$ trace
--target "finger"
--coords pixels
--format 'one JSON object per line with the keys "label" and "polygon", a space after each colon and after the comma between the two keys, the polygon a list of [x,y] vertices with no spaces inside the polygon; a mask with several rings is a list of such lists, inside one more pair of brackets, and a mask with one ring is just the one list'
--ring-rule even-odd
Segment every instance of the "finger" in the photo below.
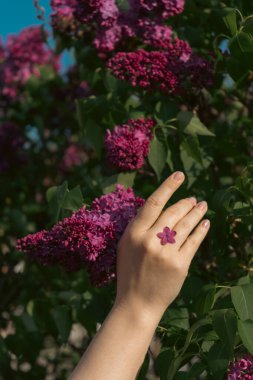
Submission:
{"label": "finger", "polygon": [[174,204],[166,209],[160,216],[154,224],[151,229],[155,233],[162,231],[165,226],[167,226],[174,229],[173,227],[184,217],[189,213],[196,204],[197,203],[196,198],[193,197],[189,198],[183,199]]}
{"label": "finger", "polygon": [[176,245],[180,248],[189,235],[203,217],[207,210],[208,209],[207,202],[203,201],[204,202],[199,202],[191,211],[174,226],[173,230],[175,230],[177,234],[176,235]]}
{"label": "finger", "polygon": [[179,253],[181,256],[184,262],[187,261],[190,266],[190,264],[194,256],[200,245],[206,236],[210,226],[210,222],[207,218],[206,220],[202,221],[195,230],[187,239],[179,251]]}
{"label": "finger", "polygon": [[144,205],[139,210],[136,217],[133,221],[132,225],[142,230],[146,230],[150,228],[154,223],[157,219],[162,211],[163,208],[167,202],[173,194],[179,187],[182,183],[185,177],[183,172],[175,172],[162,183],[159,187],[153,194],[148,197]]}

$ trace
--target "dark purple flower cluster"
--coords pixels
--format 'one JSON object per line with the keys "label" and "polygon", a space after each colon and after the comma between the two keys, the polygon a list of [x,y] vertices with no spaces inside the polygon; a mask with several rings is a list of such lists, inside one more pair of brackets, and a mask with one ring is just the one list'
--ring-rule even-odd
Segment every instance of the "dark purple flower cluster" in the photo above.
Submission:
{"label": "dark purple flower cluster", "polygon": [[19,165],[25,162],[25,156],[24,152],[22,148],[24,144],[24,139],[21,134],[21,132],[17,126],[9,122],[4,123],[0,124],[0,173],[5,173]]}
{"label": "dark purple flower cluster", "polygon": [[166,19],[173,16],[181,13],[184,9],[185,4],[185,0],[132,0],[132,4],[133,8],[134,9],[142,13],[147,14],[150,12],[156,16],[160,18]]}
{"label": "dark purple flower cluster", "polygon": [[[171,28],[160,24],[159,20],[170,17],[183,11],[184,5],[184,0],[138,1],[129,1],[129,10],[121,10],[116,4],[115,0],[83,0],[79,1],[75,0],[52,0],[51,4],[53,11],[51,17],[52,21],[52,25],[55,30],[78,36],[83,36],[84,30],[93,31],[95,35],[93,42],[97,50],[103,53],[112,51],[116,48],[123,48],[131,37],[150,44],[154,40],[155,46],[157,46],[160,37],[165,37],[164,45],[168,40],[171,41]],[[149,23],[149,32],[145,29]],[[151,37],[154,32],[156,37]],[[152,12],[152,19],[150,9]]]}
{"label": "dark purple flower cluster", "polygon": [[79,0],[77,5],[75,7],[75,15],[78,20],[83,24],[91,22],[95,22],[103,27],[109,28],[109,27],[113,26],[118,17],[119,10],[114,0]]}
{"label": "dark purple flower cluster", "polygon": [[241,379],[246,380],[253,380],[253,356],[251,355],[244,355],[243,357],[239,359],[235,359],[235,360],[229,363],[227,378],[227,380],[237,380]]}
{"label": "dark purple flower cluster", "polygon": [[118,241],[123,233],[128,223],[136,214],[138,208],[144,204],[144,200],[135,196],[131,188],[125,190],[122,185],[117,185],[116,190],[109,194],[101,196],[93,201],[89,211],[84,207],[74,213],[69,217],[64,219],[56,224],[48,231],[44,230],[27,236],[17,241],[17,249],[25,253],[32,259],[43,265],[51,265],[58,264],[64,267],[68,271],[74,271],[83,267],[87,269],[92,283],[97,286],[108,283],[112,279],[116,277],[116,250]]}
{"label": "dark purple flower cluster", "polygon": [[75,7],[77,2],[76,0],[51,0],[51,7],[53,11],[51,15],[51,22],[54,29],[63,32],[70,34],[75,34],[77,29],[78,25],[74,16]]}
{"label": "dark purple flower cluster", "polygon": [[28,79],[33,75],[40,77],[40,66],[49,65],[57,72],[59,68],[59,64],[58,57],[55,56],[51,49],[49,49],[45,42],[47,35],[42,31],[41,27],[29,27],[20,32],[18,35],[12,35],[8,36],[7,42],[5,47],[0,49],[0,83],[2,90],[2,94],[10,98],[14,98],[17,97],[20,87],[25,84]]}
{"label": "dark purple flower cluster", "polygon": [[152,119],[139,119],[136,120],[130,119],[127,124],[116,126],[112,132],[109,128],[106,132],[105,141],[105,146],[108,160],[113,165],[123,171],[133,170],[141,168],[143,166],[145,158],[148,154],[150,143],[153,136],[152,128],[153,128],[156,122]]}
{"label": "dark purple flower cluster", "polygon": [[213,71],[211,63],[207,60],[190,53],[189,45],[178,41],[178,50],[173,43],[169,49],[158,51],[147,51],[140,49],[135,52],[120,52],[108,61],[108,67],[118,79],[129,81],[133,87],[137,86],[149,90],[153,90],[157,89],[169,93],[181,94],[192,88],[199,88],[213,84]]}

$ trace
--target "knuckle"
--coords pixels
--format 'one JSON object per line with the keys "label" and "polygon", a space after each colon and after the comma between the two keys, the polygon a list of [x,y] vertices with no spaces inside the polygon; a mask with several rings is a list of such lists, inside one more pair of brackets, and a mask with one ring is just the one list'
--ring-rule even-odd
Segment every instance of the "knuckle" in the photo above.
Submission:
{"label": "knuckle", "polygon": [[169,213],[170,217],[174,217],[174,216],[178,215],[178,208],[173,205],[173,207],[172,205],[169,209]]}
{"label": "knuckle", "polygon": [[149,252],[153,252],[154,250],[154,244],[153,239],[149,238],[145,238],[147,239],[143,240],[142,245],[142,249],[143,247],[144,251]]}
{"label": "knuckle", "polygon": [[161,201],[155,197],[153,196],[149,196],[146,201],[146,205],[147,204],[152,207],[156,208],[158,207],[162,207],[163,205]]}
{"label": "knuckle", "polygon": [[182,221],[181,224],[180,229],[183,230],[188,230],[190,227],[190,225],[188,221]]}

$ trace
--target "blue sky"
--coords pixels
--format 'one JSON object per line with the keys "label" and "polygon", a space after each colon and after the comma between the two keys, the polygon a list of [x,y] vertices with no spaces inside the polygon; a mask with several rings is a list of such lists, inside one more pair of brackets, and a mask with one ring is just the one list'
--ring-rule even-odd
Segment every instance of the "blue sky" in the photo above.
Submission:
{"label": "blue sky", "polygon": [[[24,28],[28,26],[41,24],[41,21],[37,19],[36,14],[36,10],[33,4],[33,0],[3,0],[1,5],[0,20],[0,34],[5,41],[7,35],[11,33],[17,33]],[[47,17],[49,16],[50,10],[49,4],[51,0],[40,0],[40,4],[45,8]]]}

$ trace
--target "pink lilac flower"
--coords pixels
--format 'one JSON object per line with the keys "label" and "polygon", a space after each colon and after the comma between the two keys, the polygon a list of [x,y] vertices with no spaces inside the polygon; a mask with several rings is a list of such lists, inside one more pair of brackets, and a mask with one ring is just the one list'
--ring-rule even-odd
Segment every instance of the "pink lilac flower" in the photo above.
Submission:
{"label": "pink lilac flower", "polygon": [[51,15],[51,21],[52,27],[56,30],[63,32],[66,32],[71,34],[76,32],[78,27],[76,20],[74,16],[75,9],[77,2],[76,0],[51,0],[51,7],[53,11]]}
{"label": "pink lilac flower", "polygon": [[70,217],[64,219],[56,224],[48,231],[44,230],[27,236],[17,241],[17,249],[27,254],[32,260],[37,261],[42,265],[53,265],[57,264],[62,266],[68,271],[74,271],[84,267],[89,274],[92,284],[99,286],[106,284],[112,279],[116,277],[116,251],[118,241],[130,220],[136,215],[138,208],[144,204],[144,200],[135,196],[132,189],[125,190],[123,186],[118,184],[115,191],[94,200],[89,211],[84,206],[79,210],[74,212]]}
{"label": "pink lilac flower", "polygon": [[110,27],[114,24],[117,19],[119,12],[118,8],[114,0],[81,0],[76,3],[75,10],[75,15],[78,20],[83,24],[91,22],[96,22],[103,27]]}
{"label": "pink lilac flower", "polygon": [[133,87],[139,86],[145,89],[154,89],[165,90],[168,92],[174,92],[178,85],[178,79],[171,70],[168,63],[168,58],[164,52],[154,51],[149,52],[141,49],[134,52],[125,53],[121,52],[117,53],[113,58],[108,61],[108,67],[117,78],[129,81]]}
{"label": "pink lilac flower", "polygon": [[185,4],[185,0],[133,0],[129,2],[134,12],[138,10],[141,14],[142,11],[145,15],[152,11],[152,14],[162,18],[165,19],[181,13],[184,9]]}
{"label": "pink lilac flower", "polygon": [[192,54],[188,44],[180,40],[176,40],[176,46],[173,42],[168,49],[160,51],[146,51],[142,49],[130,53],[120,52],[108,61],[108,66],[116,77],[123,80],[129,81],[133,87],[139,86],[144,89],[151,90],[157,89],[169,93],[180,93],[193,88],[199,88],[211,85],[213,80],[213,70],[210,62],[202,58]]}
{"label": "pink lilac flower", "polygon": [[253,356],[251,355],[245,355],[241,358],[238,358],[229,363],[227,374],[227,380],[238,380],[242,379],[247,380],[253,380]]}
{"label": "pink lilac flower", "polygon": [[168,243],[170,243],[172,244],[176,242],[174,238],[176,234],[176,231],[171,230],[168,226],[164,227],[163,232],[157,234],[157,238],[158,236],[161,240],[161,244],[164,245]]}
{"label": "pink lilac flower", "polygon": [[141,168],[144,164],[145,158],[148,154],[151,138],[152,140],[153,134],[152,129],[156,122],[152,119],[140,119],[134,120],[130,119],[127,124],[116,126],[112,132],[109,128],[106,132],[105,143],[105,147],[108,159],[111,164],[123,171],[134,170]]}
{"label": "pink lilac flower", "polygon": [[41,27],[29,27],[20,32],[18,35],[12,35],[8,36],[5,48],[5,58],[0,67],[0,81],[2,89],[2,94],[11,98],[17,97],[21,85],[22,87],[32,75],[39,77],[40,75],[40,67],[44,65],[50,65],[55,71],[59,71],[59,59],[54,54],[52,50],[48,48],[45,42],[45,38],[47,37],[47,33],[42,31]]}
{"label": "pink lilac flower", "polygon": [[0,173],[5,173],[12,169],[18,167],[25,162],[25,156],[24,152],[22,148],[24,144],[24,139],[21,134],[21,132],[17,126],[9,122],[4,123],[0,124]]}

